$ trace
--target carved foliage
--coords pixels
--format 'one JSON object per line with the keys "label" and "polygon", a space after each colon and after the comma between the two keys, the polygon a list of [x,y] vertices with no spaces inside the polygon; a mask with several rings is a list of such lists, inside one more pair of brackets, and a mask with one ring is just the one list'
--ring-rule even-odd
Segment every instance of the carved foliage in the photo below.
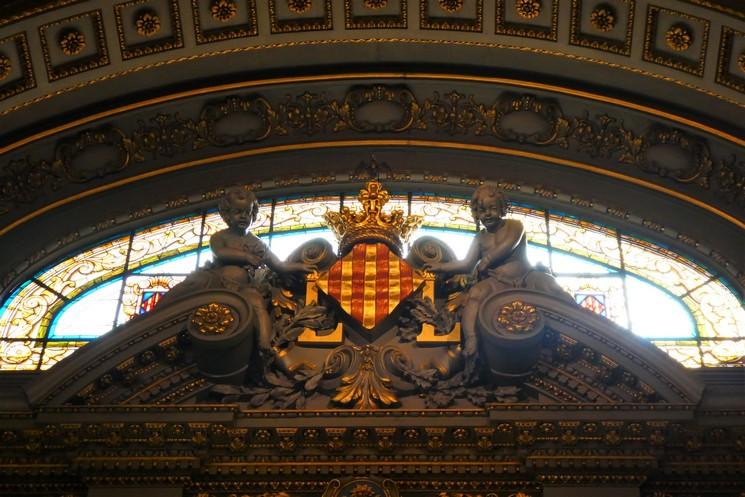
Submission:
{"label": "carved foliage", "polygon": [[453,91],[424,98],[417,97],[407,88],[399,86],[374,85],[353,87],[340,100],[309,91],[274,103],[259,95],[235,96],[206,104],[196,118],[160,113],[149,119],[139,121],[139,127],[130,133],[116,128],[92,128],[57,144],[54,158],[46,160],[16,159],[2,167],[0,197],[6,212],[12,207],[31,202],[59,186],[62,178],[72,182],[83,182],[122,171],[135,162],[150,158],[170,157],[207,147],[228,147],[289,135],[312,136],[329,133],[414,133],[428,131],[450,135],[468,135],[542,147],[554,146],[575,151],[586,156],[635,165],[642,171],[683,183],[692,183],[703,189],[711,189],[711,176],[716,178],[713,185],[726,201],[734,202],[743,197],[738,191],[745,177],[740,159],[714,160],[706,140],[678,129],[656,126],[641,132],[629,128],[619,119],[608,114],[567,116],[557,102],[528,94],[503,93],[492,102],[481,102],[472,96]]}

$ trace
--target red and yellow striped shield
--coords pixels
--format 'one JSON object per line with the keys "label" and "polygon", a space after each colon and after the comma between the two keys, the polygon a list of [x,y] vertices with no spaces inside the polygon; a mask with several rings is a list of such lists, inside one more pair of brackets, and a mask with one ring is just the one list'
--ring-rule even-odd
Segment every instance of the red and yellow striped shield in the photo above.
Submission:
{"label": "red and yellow striped shield", "polygon": [[424,279],[421,274],[382,243],[362,243],[354,246],[350,252],[338,261],[327,271],[319,275],[316,284],[323,292],[337,301],[344,311],[368,329],[372,329],[394,310],[396,306],[420,286]]}

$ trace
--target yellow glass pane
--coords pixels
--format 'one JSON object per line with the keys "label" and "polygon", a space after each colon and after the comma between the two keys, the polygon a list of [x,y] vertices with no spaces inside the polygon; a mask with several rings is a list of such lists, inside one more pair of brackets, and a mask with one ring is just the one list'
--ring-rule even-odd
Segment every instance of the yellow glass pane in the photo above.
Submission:
{"label": "yellow glass pane", "polygon": [[14,370],[18,371],[25,370],[36,370],[40,361],[42,349],[42,342],[32,341],[0,341],[0,370]]}
{"label": "yellow glass pane", "polygon": [[[338,212],[340,205],[338,196],[325,196],[312,199],[291,199],[275,203],[273,232],[309,229],[328,226],[323,216],[329,212]],[[359,204],[355,203],[351,204],[359,209]]]}
{"label": "yellow glass pane", "polygon": [[715,280],[694,291],[682,299],[691,310],[697,323],[699,332],[702,337],[721,337],[726,338],[745,337],[745,310],[742,304],[734,294],[720,280]]}
{"label": "yellow glass pane", "polygon": [[548,238],[545,217],[543,212],[521,206],[512,205],[506,217],[522,221],[526,233],[527,241],[546,246]]}
{"label": "yellow glass pane", "polygon": [[411,203],[411,214],[424,217],[424,221],[423,226],[460,230],[475,231],[476,226],[472,216],[468,199],[455,199],[424,195],[413,195]]}
{"label": "yellow glass pane", "polygon": [[723,340],[721,341],[701,341],[701,347],[704,367],[731,366],[745,367],[745,340]]}
{"label": "yellow glass pane", "polygon": [[621,258],[615,231],[607,228],[565,216],[551,215],[549,222],[549,235],[551,247],[603,263],[615,268],[621,268]]}
{"label": "yellow glass pane", "polygon": [[697,342],[693,341],[665,342],[662,341],[652,342],[671,357],[686,367],[691,368],[697,368],[701,367],[701,355]]}
{"label": "yellow glass pane", "polygon": [[54,342],[48,342],[43,353],[40,370],[45,370],[50,368],[89,342],[64,342],[60,343]]}
{"label": "yellow glass pane", "polygon": [[129,261],[130,270],[177,254],[197,248],[200,238],[202,216],[192,216],[156,226],[134,234]]}
{"label": "yellow glass pane", "polygon": [[41,338],[45,334],[49,319],[49,311],[63,302],[60,298],[45,288],[33,282],[29,282],[12,296],[0,316],[0,338]]}
{"label": "yellow glass pane", "polygon": [[625,268],[628,272],[636,274],[653,282],[666,289],[674,295],[679,296],[703,284],[713,276],[701,267],[668,250],[645,241],[624,236],[621,243]]}
{"label": "yellow glass pane", "polygon": [[72,298],[86,287],[95,282],[107,279],[124,271],[129,243],[129,236],[123,236],[110,241],[80,253],[59,263],[37,275],[37,279],[57,292],[68,298]]}

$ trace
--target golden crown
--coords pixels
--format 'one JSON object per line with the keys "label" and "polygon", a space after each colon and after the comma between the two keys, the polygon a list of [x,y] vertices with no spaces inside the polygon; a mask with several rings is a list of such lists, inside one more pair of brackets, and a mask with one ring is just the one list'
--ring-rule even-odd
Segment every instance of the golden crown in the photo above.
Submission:
{"label": "golden crown", "polygon": [[388,212],[383,212],[383,208],[390,199],[389,193],[383,189],[382,184],[375,180],[367,182],[358,195],[358,200],[362,207],[361,211],[343,207],[340,212],[330,212],[324,215],[327,222],[339,241],[339,251],[341,255],[346,254],[356,243],[372,241],[385,243],[393,250],[400,255],[403,245],[412,233],[422,224],[423,220],[422,216],[404,216],[404,212],[399,209],[393,209]]}

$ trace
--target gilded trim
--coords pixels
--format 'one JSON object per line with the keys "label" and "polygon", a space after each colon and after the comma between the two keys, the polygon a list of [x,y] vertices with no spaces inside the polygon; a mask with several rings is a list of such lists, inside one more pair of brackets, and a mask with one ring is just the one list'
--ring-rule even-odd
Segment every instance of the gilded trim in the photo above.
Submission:
{"label": "gilded trim", "polygon": [[290,151],[350,147],[391,146],[422,147],[462,150],[500,154],[536,160],[590,172],[646,188],[667,195],[705,210],[733,224],[739,228],[745,230],[745,222],[713,206],[682,193],[651,182],[588,164],[532,152],[501,147],[454,142],[423,140],[375,139],[371,140],[347,140],[300,143],[257,148],[199,159],[169,166],[102,185],[56,201],[23,216],[0,230],[0,236],[4,235],[21,225],[45,213],[78,200],[152,177],[227,160]]}
{"label": "gilded trim", "polygon": [[164,38],[158,38],[134,44],[128,44],[125,36],[124,27],[123,11],[127,8],[138,5],[147,5],[150,0],[132,0],[127,2],[116,4],[114,8],[118,38],[120,52],[123,60],[149,55],[169,50],[181,48],[184,46],[182,32],[180,16],[178,8],[178,0],[171,0],[168,3],[168,9],[171,31],[171,35]]}
{"label": "gilded trim", "polygon": [[[648,5],[644,39],[643,60],[665,66],[701,77],[705,76],[704,72],[709,33],[711,23],[705,19],[694,16],[681,12],[671,10],[660,7]],[[654,46],[659,27],[659,17],[661,13],[677,17],[690,22],[699,23],[703,26],[702,38],[697,60],[695,62],[682,56],[660,51]]]}
{"label": "gilded trim", "polygon": [[600,59],[539,48],[496,43],[458,40],[443,40],[400,38],[358,38],[354,39],[297,41],[234,48],[179,57],[175,59],[166,60],[134,67],[123,71],[107,74],[95,79],[80,83],[42,95],[0,111],[1,117],[29,106],[63,94],[133,73],[179,63],[192,61],[215,56],[222,56],[245,52],[249,52],[267,49],[307,46],[349,44],[382,43],[406,43],[428,45],[456,45],[521,51],[550,56],[562,57],[572,60],[597,64],[669,82],[701,93],[745,109],[745,102],[722,95],[691,83],[679,80],[662,74],[649,72],[642,69]]}
{"label": "gilded trim", "polygon": [[389,79],[393,78],[456,81],[462,81],[505,85],[552,92],[587,99],[625,108],[675,122],[715,136],[745,148],[745,140],[718,129],[672,113],[621,99],[555,85],[529,81],[496,77],[423,73],[354,73],[352,74],[338,74],[277,78],[219,85],[167,95],[142,101],[90,115],[30,136],[0,148],[0,155],[4,154],[39,140],[109,117],[159,104],[196,96],[256,87],[298,83],[309,83],[321,81],[328,81],[384,78]]}

